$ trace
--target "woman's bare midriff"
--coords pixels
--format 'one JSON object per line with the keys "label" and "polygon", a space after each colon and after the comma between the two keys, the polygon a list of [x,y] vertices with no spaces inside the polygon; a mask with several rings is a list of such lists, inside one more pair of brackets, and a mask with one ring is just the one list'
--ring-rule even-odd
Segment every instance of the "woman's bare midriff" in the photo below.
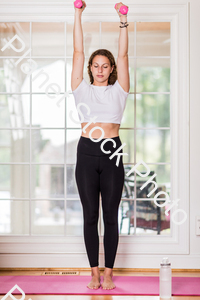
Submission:
{"label": "woman's bare midriff", "polygon": [[[82,130],[82,134],[80,134],[84,137],[88,137],[89,139],[89,133],[92,128],[97,127],[101,127],[103,130],[104,134],[103,138],[110,138],[119,136],[119,132],[120,124],[110,123],[99,123],[101,122],[92,123],[85,129],[86,133],[83,132],[83,130],[84,126],[88,124],[88,122],[83,122],[85,123],[81,123]],[[91,137],[93,138],[97,138],[97,139],[101,137],[102,136],[102,132],[100,129],[96,129],[92,132]]]}

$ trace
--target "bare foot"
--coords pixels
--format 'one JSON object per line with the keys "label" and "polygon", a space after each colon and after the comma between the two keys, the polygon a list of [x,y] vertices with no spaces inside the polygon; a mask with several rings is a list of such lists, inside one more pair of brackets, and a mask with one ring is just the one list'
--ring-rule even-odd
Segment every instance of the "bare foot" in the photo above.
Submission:
{"label": "bare foot", "polygon": [[102,288],[105,289],[114,289],[116,287],[112,280],[113,274],[113,272],[109,273],[111,272],[107,273],[109,272],[104,272],[104,280],[102,284]]}
{"label": "bare foot", "polygon": [[91,270],[91,272],[92,280],[90,282],[87,286],[88,288],[93,289],[97,289],[99,288],[101,284],[100,283],[100,271],[99,274],[95,274],[95,276]]}

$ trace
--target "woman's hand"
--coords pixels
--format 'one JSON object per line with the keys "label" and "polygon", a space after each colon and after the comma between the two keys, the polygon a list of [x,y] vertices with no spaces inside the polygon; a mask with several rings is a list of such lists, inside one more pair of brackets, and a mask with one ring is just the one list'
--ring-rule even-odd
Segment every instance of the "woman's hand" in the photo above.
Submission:
{"label": "woman's hand", "polygon": [[[120,17],[124,15],[122,14],[118,11],[119,10],[122,5],[123,7],[123,5],[129,8],[129,7],[124,4],[121,2],[117,4],[115,8],[119,16]],[[125,16],[126,16],[126,15],[125,14]]]}
{"label": "woman's hand", "polygon": [[[81,13],[83,12],[86,6],[86,5],[85,1],[82,0],[82,2],[83,4],[81,8],[76,8],[74,5],[75,11],[77,11]],[[75,1],[74,0],[74,2],[75,2]]]}

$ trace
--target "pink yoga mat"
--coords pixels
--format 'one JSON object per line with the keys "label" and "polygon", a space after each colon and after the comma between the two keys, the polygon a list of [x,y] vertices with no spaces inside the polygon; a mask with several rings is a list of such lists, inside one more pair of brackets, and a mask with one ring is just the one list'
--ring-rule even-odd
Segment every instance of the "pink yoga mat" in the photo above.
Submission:
{"label": "pink yoga mat", "polygon": [[[96,290],[90,290],[87,286],[91,279],[91,276],[68,276],[64,275],[60,276],[46,276],[0,276],[0,294],[5,295],[17,284],[26,295],[46,294],[44,295],[58,295],[62,294],[81,295],[89,294],[102,295],[106,294],[115,295],[152,295],[159,296],[159,276],[113,276],[113,281],[117,287],[111,290],[103,290],[101,287]],[[200,277],[172,277],[172,296],[181,295],[200,296]],[[16,289],[11,294],[16,295],[22,294]],[[101,282],[103,282],[103,276],[101,276]]]}

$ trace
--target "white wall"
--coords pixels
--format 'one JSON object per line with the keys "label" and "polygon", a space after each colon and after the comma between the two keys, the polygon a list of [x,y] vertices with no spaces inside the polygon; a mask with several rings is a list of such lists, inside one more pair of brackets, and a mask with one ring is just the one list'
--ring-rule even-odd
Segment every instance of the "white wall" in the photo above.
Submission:
{"label": "white wall", "polygon": [[199,89],[200,83],[200,78],[199,74],[200,70],[200,59],[199,55],[200,51],[200,20],[199,16],[200,8],[200,0],[191,0],[190,3],[190,200],[190,255],[195,254],[200,255],[200,236],[196,236],[195,231],[195,219],[196,215],[200,215],[200,198],[199,183],[200,177],[199,173],[200,169],[200,93]]}

